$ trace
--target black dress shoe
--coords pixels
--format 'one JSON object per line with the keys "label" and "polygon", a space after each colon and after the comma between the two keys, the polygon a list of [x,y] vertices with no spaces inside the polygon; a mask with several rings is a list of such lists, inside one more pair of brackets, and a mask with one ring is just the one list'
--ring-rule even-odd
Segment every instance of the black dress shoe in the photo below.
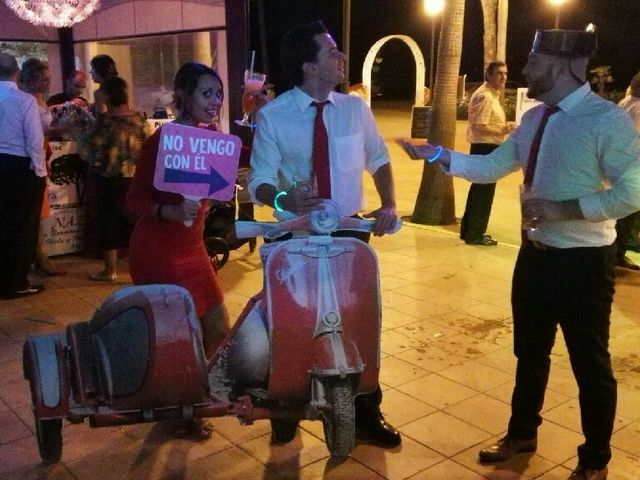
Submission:
{"label": "black dress shoe", "polygon": [[42,292],[46,287],[43,285],[31,285],[26,288],[12,293],[5,296],[5,298],[10,299],[15,299],[35,295]]}
{"label": "black dress shoe", "polygon": [[608,472],[606,465],[604,469],[588,469],[585,467],[578,465],[577,467],[568,478],[568,480],[607,480]]}
{"label": "black dress shoe", "polygon": [[378,412],[376,416],[366,416],[366,418],[357,417],[356,426],[356,438],[362,442],[374,444],[386,448],[393,448],[401,445],[401,435],[393,426],[386,422],[383,415]]}
{"label": "black dress shoe", "polygon": [[624,256],[626,257],[620,258],[618,258],[615,265],[620,268],[628,269],[629,270],[640,271],[640,266],[631,261],[628,257]]}
{"label": "black dress shoe", "polygon": [[474,239],[467,239],[466,238],[465,243],[469,245],[490,246],[495,246],[498,242],[495,240],[489,235],[483,235],[482,237]]}
{"label": "black dress shoe", "polygon": [[507,460],[512,456],[519,453],[531,452],[535,452],[537,448],[537,438],[529,439],[519,439],[508,436],[505,436],[494,444],[484,449],[479,452],[479,458],[481,463],[490,463],[499,462]]}

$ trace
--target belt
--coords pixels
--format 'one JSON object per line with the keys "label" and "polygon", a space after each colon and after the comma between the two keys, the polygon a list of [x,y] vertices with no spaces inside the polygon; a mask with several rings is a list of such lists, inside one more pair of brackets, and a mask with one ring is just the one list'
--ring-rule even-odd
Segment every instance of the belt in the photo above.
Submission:
{"label": "belt", "polygon": [[550,246],[539,241],[533,240],[529,240],[530,244],[535,248],[538,250],[548,251],[555,250],[562,250],[561,248]]}

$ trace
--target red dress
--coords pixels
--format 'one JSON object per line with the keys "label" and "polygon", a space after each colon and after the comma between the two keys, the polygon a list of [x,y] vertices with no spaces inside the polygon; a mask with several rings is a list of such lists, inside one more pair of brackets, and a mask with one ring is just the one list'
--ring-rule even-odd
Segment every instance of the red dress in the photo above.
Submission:
{"label": "red dress", "polygon": [[183,200],[182,195],[158,191],[153,185],[153,181],[161,129],[159,128],[145,143],[141,150],[135,173],[127,197],[127,207],[138,219],[130,239],[129,250],[130,273],[134,284],[146,284],[161,283],[176,284],[185,288],[192,294],[198,317],[202,317],[210,309],[223,303],[223,293],[218,279],[213,269],[203,241],[203,236],[206,202],[202,202],[198,215],[191,227],[187,227],[181,222],[162,220],[157,219],[154,214],[157,204],[179,205]]}

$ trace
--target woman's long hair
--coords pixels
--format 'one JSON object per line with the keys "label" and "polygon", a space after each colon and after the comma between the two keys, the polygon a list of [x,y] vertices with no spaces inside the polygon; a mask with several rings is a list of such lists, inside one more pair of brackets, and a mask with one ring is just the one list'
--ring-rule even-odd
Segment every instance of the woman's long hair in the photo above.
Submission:
{"label": "woman's long hair", "polygon": [[110,78],[117,77],[118,73],[115,62],[111,56],[104,54],[94,56],[90,61],[90,64],[103,81]]}

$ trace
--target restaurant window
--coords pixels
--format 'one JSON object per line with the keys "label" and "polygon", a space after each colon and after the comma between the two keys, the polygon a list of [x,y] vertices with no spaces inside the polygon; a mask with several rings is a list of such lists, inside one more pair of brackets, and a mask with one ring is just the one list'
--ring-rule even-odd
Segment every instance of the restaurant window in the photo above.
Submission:
{"label": "restaurant window", "polygon": [[36,58],[45,62],[48,60],[48,46],[46,43],[36,42],[14,41],[0,41],[0,51],[11,55],[15,57],[20,66],[27,58]]}
{"label": "restaurant window", "polygon": [[[215,30],[187,33],[76,43],[75,48],[77,67],[89,73],[90,69],[90,61],[95,55],[102,54],[110,55],[116,63],[119,75],[129,83],[130,102],[136,110],[143,112],[150,118],[155,111],[164,109],[172,118],[173,79],[179,67],[188,61],[196,61],[216,68],[218,64],[218,36],[221,32]],[[99,87],[89,79],[88,86],[91,93]]]}

